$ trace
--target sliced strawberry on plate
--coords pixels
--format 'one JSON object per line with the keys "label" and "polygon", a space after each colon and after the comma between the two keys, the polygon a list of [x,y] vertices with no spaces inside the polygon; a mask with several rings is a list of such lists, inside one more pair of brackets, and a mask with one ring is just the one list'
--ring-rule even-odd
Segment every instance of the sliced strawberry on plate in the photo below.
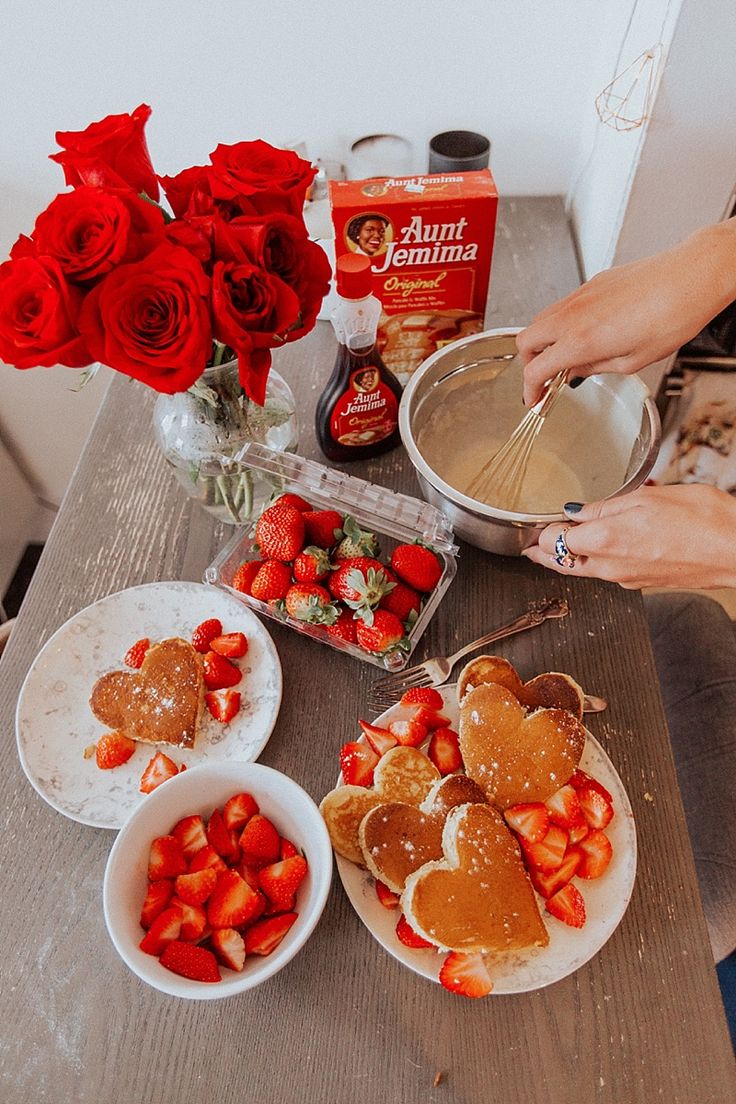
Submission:
{"label": "sliced strawberry on plate", "polygon": [[458,952],[451,952],[446,958],[440,970],[439,979],[443,987],[452,992],[471,998],[480,998],[489,994],[493,988],[493,983],[482,954],[465,954]]}
{"label": "sliced strawberry on plate", "polygon": [[614,813],[612,804],[601,790],[597,787],[587,785],[577,790],[577,795],[584,819],[593,830],[602,830],[608,825],[613,817]]}
{"label": "sliced strawberry on plate", "polygon": [[584,820],[576,789],[568,783],[560,788],[549,798],[545,802],[552,822],[568,830],[573,826],[577,827]]}
{"label": "sliced strawberry on plate", "polygon": [[246,954],[268,955],[278,946],[297,918],[297,912],[289,912],[259,920],[247,929],[244,935],[244,942]]}
{"label": "sliced strawberry on plate", "polygon": [[241,702],[241,696],[240,692],[231,688],[210,691],[205,694],[205,704],[212,717],[221,723],[227,723],[235,717],[239,711]]}
{"label": "sliced strawberry on plate", "polygon": [[140,924],[144,929],[148,929],[156,918],[167,906],[172,898],[174,890],[173,881],[169,879],[160,879],[148,884],[146,895],[142,907],[140,917]]}
{"label": "sliced strawberry on plate", "polygon": [[197,814],[192,814],[181,819],[172,829],[172,833],[179,841],[186,859],[189,860],[207,844],[207,840],[203,818]]}
{"label": "sliced strawberry on plate", "polygon": [[403,746],[418,747],[425,741],[429,733],[428,727],[414,716],[408,719],[393,721],[389,723],[389,730],[395,737],[398,743]]}
{"label": "sliced strawberry on plate", "polygon": [[213,868],[217,873],[227,869],[227,865],[215,849],[208,843],[198,850],[191,860],[189,866],[189,872],[191,873],[208,868]]}
{"label": "sliced strawberry on plate", "polygon": [[245,826],[239,840],[243,861],[250,865],[260,867],[265,866],[278,860],[280,853],[280,836],[272,821],[259,813],[251,817]]}
{"label": "sliced strawberry on plate", "polygon": [[175,891],[178,898],[186,904],[191,905],[201,905],[208,899],[215,887],[218,875],[214,868],[208,867],[198,871],[180,875],[175,879]]}
{"label": "sliced strawberry on plate", "polygon": [[543,840],[549,830],[550,822],[549,812],[543,802],[519,803],[505,810],[504,815],[507,824],[527,843],[538,843]]}
{"label": "sliced strawberry on plate", "polygon": [[115,768],[127,762],[134,753],[136,746],[136,742],[117,731],[105,732],[98,740],[95,751],[95,758],[97,767],[104,770]]}
{"label": "sliced strawberry on plate", "polygon": [[293,909],[294,897],[308,870],[306,859],[300,855],[296,855],[265,867],[259,872],[259,884],[261,889],[266,895],[270,902],[282,911],[289,911]]}
{"label": "sliced strawberry on plate", "polygon": [[565,830],[556,825],[552,824],[541,841],[530,843],[522,838],[522,848],[528,863],[533,867],[546,873],[556,870],[562,863],[568,843],[568,836]]}
{"label": "sliced strawberry on plate", "polygon": [[238,856],[238,845],[233,840],[230,830],[226,826],[222,812],[215,808],[209,818],[206,828],[207,841],[224,860],[236,860]]}
{"label": "sliced strawberry on plate", "polygon": [[206,948],[175,940],[166,947],[160,958],[161,964],[170,971],[189,979],[204,982],[220,982],[222,978],[216,959],[213,953]]}
{"label": "sliced strawberry on plate", "polygon": [[435,947],[435,945],[425,939],[414,931],[402,913],[399,917],[395,929],[396,935],[400,942],[407,947],[419,949],[426,948]]}
{"label": "sliced strawberry on plate", "polygon": [[459,738],[457,732],[447,726],[435,730],[430,738],[427,753],[429,758],[443,776],[458,770],[464,765],[459,745]]}
{"label": "sliced strawberry on plate", "polygon": [[369,745],[356,742],[348,742],[341,747],[339,757],[344,784],[367,787],[371,786],[373,781],[373,773],[380,757]]}
{"label": "sliced strawberry on plate", "polygon": [[211,938],[212,947],[216,957],[221,964],[237,972],[242,971],[246,956],[245,947],[242,935],[233,928],[224,928],[214,931]]}
{"label": "sliced strawberry on plate", "polygon": [[417,722],[423,724],[430,731],[440,728],[450,727],[451,723],[450,718],[442,713],[425,705],[419,705],[414,712],[414,718]]}
{"label": "sliced strawberry on plate", "polygon": [[229,829],[242,829],[249,819],[259,811],[258,804],[251,794],[243,791],[230,797],[226,802],[223,808],[222,813],[225,826]]}
{"label": "sliced strawberry on plate", "polygon": [[377,726],[363,720],[359,720],[359,724],[368,742],[373,750],[380,757],[393,747],[397,746],[397,739],[388,729]]}
{"label": "sliced strawberry on plate", "polygon": [[611,860],[613,852],[612,844],[604,832],[599,830],[593,830],[570,850],[579,854],[581,859],[577,872],[577,876],[586,880],[598,878],[605,872]]}
{"label": "sliced strawberry on plate", "polygon": [[579,789],[589,787],[596,789],[606,798],[609,803],[613,804],[613,798],[611,794],[599,781],[588,774],[580,768],[576,768],[572,775],[568,781],[575,789]]}
{"label": "sliced strawberry on plate", "polygon": [[174,878],[179,875],[187,872],[187,863],[179,841],[172,834],[153,839],[150,849],[147,874],[149,881],[156,881],[165,878]]}
{"label": "sliced strawberry on plate", "polygon": [[211,640],[223,634],[223,629],[221,621],[216,618],[210,618],[200,623],[194,630],[192,634],[191,643],[195,650],[203,654],[208,651]]}
{"label": "sliced strawberry on plate", "polygon": [[171,902],[181,908],[182,918],[180,934],[178,938],[183,941],[193,943],[198,942],[204,937],[208,930],[207,917],[203,907],[186,903],[175,896]]}
{"label": "sliced strawberry on plate", "polygon": [[247,923],[261,913],[263,906],[262,894],[255,890],[233,869],[219,873],[215,888],[207,903],[207,919],[212,928],[238,927]]}
{"label": "sliced strawberry on plate", "polygon": [[580,866],[582,857],[576,848],[572,847],[567,850],[560,866],[555,870],[547,873],[531,868],[529,872],[532,885],[539,894],[545,898],[551,897],[572,879],[578,871]]}
{"label": "sliced strawberry on plate", "polygon": [[376,893],[379,901],[385,908],[392,909],[398,908],[400,903],[400,895],[391,890],[382,882],[378,880],[375,883]]}
{"label": "sliced strawberry on plate", "polygon": [[227,658],[239,658],[244,657],[248,649],[248,642],[246,636],[241,631],[224,634],[214,638],[210,642],[210,649],[220,655]]}
{"label": "sliced strawberry on plate", "polygon": [[181,929],[182,915],[182,909],[174,904],[163,910],[152,922],[148,930],[139,944],[140,949],[145,953],[158,956],[168,943],[179,938]]}
{"label": "sliced strawberry on plate", "polygon": [[238,684],[242,678],[242,671],[226,658],[213,651],[209,650],[204,656],[203,669],[205,686],[211,691],[232,687]]}
{"label": "sliced strawberry on plate", "polygon": [[572,883],[568,883],[546,900],[545,908],[550,914],[569,926],[576,928],[581,928],[585,925],[586,916],[584,900],[579,890]]}
{"label": "sliced strawberry on plate", "polygon": [[400,704],[405,706],[414,705],[427,705],[431,710],[440,711],[444,708],[444,701],[440,692],[436,689],[429,687],[416,687],[408,689],[401,698]]}
{"label": "sliced strawberry on plate", "polygon": [[126,666],[136,669],[139,669],[142,665],[146,654],[150,647],[150,638],[141,638],[132,645],[125,654],[123,661]]}
{"label": "sliced strawberry on plate", "polygon": [[172,759],[161,751],[157,751],[144,770],[140,780],[139,789],[141,793],[150,793],[165,781],[179,773],[180,768]]}

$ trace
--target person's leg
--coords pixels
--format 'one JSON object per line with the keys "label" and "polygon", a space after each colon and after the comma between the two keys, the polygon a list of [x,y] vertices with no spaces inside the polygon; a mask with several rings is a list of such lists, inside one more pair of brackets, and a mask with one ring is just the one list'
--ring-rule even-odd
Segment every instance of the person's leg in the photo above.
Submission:
{"label": "person's leg", "polygon": [[687,593],[645,595],[644,600],[684,807],[715,960],[719,961],[736,949],[736,631],[724,608],[711,599]]}

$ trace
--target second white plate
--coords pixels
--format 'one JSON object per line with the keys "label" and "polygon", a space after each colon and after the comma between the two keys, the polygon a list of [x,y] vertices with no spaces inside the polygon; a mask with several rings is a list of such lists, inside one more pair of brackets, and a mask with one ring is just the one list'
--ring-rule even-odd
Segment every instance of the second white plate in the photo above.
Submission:
{"label": "second white plate", "polygon": [[[550,937],[548,946],[508,955],[487,956],[494,984],[492,994],[517,993],[543,988],[571,974],[594,956],[611,936],[623,917],[632,893],[636,874],[636,832],[630,802],[616,770],[600,744],[589,732],[580,766],[602,783],[612,794],[615,814],[606,831],[614,850],[610,866],[600,879],[577,882],[585,901],[587,919],[583,929],[573,929],[545,912],[543,899],[539,897],[540,909]],[[430,949],[411,949],[400,943],[394,931],[400,911],[387,909],[377,899],[374,879],[368,872],[336,854],[336,864],[345,891],[355,911],[380,945],[411,970],[436,982],[446,954]],[[456,729],[458,720],[455,684],[441,688],[445,704],[444,712]],[[410,712],[395,705],[374,722],[381,726]]]}
{"label": "second white plate", "polygon": [[96,742],[104,730],[92,713],[88,703],[94,682],[106,671],[124,669],[123,658],[130,645],[144,636],[154,641],[177,635],[189,640],[195,627],[207,618],[220,618],[224,633],[242,631],[248,639],[248,652],[237,662],[243,671],[241,710],[226,726],[214,720],[205,709],[194,749],[162,748],[176,763],[190,765],[226,759],[253,761],[261,753],[274,727],[281,702],[282,674],[277,651],[264,625],[245,605],[213,586],[177,581],[142,585],[109,595],[74,615],[47,641],[28,672],[19,697],[16,715],[17,742],[21,764],[34,788],[52,807],[72,819],[91,826],[118,829],[145,797],[138,789],[142,773],[157,747],[141,743],[127,763],[108,771],[97,768],[94,758],[84,759],[84,748]]}

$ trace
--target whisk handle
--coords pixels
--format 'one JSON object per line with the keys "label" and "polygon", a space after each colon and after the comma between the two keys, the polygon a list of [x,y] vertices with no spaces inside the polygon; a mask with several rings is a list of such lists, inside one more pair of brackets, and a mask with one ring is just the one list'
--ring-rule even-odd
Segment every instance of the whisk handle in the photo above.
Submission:
{"label": "whisk handle", "polygon": [[448,658],[448,662],[453,666],[457,661],[470,652],[489,643],[502,639],[538,625],[549,619],[565,617],[569,612],[568,603],[562,599],[554,599],[541,604],[532,604],[526,613],[503,626],[481,637],[464,647]]}

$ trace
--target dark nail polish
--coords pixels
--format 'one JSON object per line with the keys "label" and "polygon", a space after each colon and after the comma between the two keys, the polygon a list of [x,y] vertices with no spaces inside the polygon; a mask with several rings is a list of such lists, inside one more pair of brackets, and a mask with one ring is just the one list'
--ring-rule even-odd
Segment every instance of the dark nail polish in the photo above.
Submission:
{"label": "dark nail polish", "polygon": [[586,377],[577,376],[570,380],[568,386],[572,389],[579,387],[584,381]]}
{"label": "dark nail polish", "polygon": [[581,511],[583,507],[583,503],[573,502],[566,502],[563,508],[565,513],[573,515],[577,514]]}

